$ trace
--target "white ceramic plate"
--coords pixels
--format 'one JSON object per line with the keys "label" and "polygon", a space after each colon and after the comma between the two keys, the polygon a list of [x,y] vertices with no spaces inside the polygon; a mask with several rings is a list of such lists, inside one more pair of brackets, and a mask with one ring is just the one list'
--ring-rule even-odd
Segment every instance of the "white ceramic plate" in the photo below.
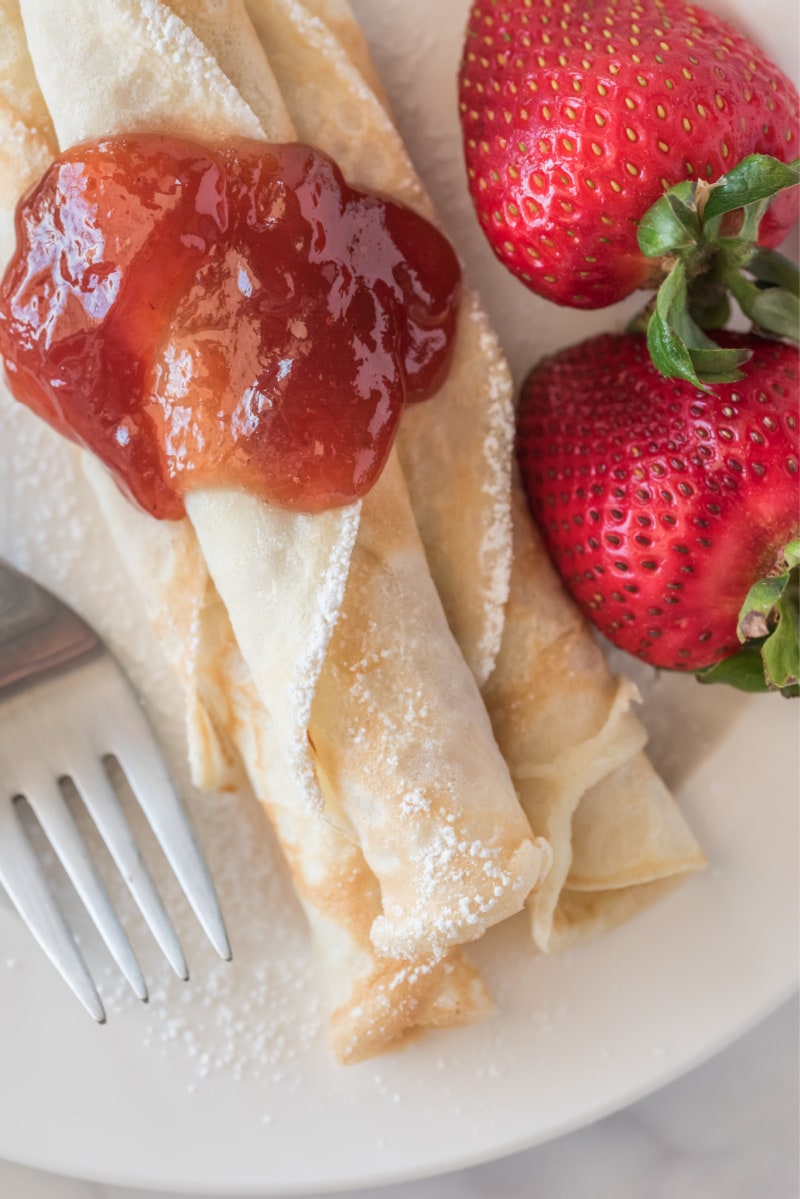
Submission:
{"label": "white ceramic plate", "polygon": [[[399,1055],[345,1070],[334,1068],[327,1055],[304,924],[255,804],[229,798],[192,796],[193,809],[220,886],[236,952],[233,966],[217,964],[173,891],[167,892],[191,959],[193,982],[182,986],[168,978],[146,936],[131,915],[134,938],[154,989],[149,1009],[130,999],[84,924],[83,937],[111,1015],[107,1027],[94,1027],[61,985],[12,915],[0,906],[0,1156],[62,1173],[136,1186],[235,1193],[323,1190],[420,1176],[485,1160],[580,1126],[658,1087],[715,1051],[782,1001],[797,983],[797,709],[776,697],[751,700],[675,677],[654,680],[642,672],[654,756],[674,787],[712,865],[635,922],[561,958],[534,959],[521,919],[496,930],[475,951],[500,1007],[496,1018],[479,1027],[431,1036]],[[358,6],[410,148],[473,275],[481,285],[518,375],[543,351],[622,321],[621,310],[579,317],[539,303],[497,265],[481,240],[465,194],[457,133],[454,78],[467,0],[359,0]],[[130,668],[165,736],[177,775],[190,795],[182,764],[180,704],[135,599],[125,586],[104,533],[92,520],[80,477],[28,415],[0,402],[0,550],[72,600],[103,631]],[[738,19],[791,71],[798,16],[791,0],[714,0],[713,6]]]}

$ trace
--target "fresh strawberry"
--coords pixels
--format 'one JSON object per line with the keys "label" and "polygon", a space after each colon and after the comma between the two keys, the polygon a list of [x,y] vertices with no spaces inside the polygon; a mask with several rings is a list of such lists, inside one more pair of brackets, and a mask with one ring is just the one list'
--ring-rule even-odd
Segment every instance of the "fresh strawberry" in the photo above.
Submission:
{"label": "fresh strawberry", "polygon": [[[691,199],[693,225],[707,197],[707,184],[717,181],[746,156],[757,155],[788,162],[798,155],[798,94],[793,85],[754,44],[717,17],[684,0],[580,0],[475,0],[471,8],[460,72],[460,111],[470,191],[482,226],[497,256],[534,291],[557,303],[585,309],[606,306],[639,288],[656,286],[684,246],[685,236],[672,245],[659,243],[643,252],[637,242],[637,225],[664,190],[687,180],[701,186]],[[797,213],[797,194],[783,192],[748,232],[763,248],[777,245]],[[708,245],[700,245],[686,274],[708,268]],[[726,237],[732,230],[730,215],[721,228]]]}
{"label": "fresh strawberry", "polygon": [[[684,382],[664,379],[652,366],[644,337],[632,333],[599,336],[544,360],[529,376],[522,391],[518,435],[518,457],[530,504],[562,579],[584,612],[613,643],[656,666],[688,671],[708,668],[725,659],[713,674],[733,676],[754,690],[753,664],[772,686],[795,693],[798,673],[796,540],[800,531],[798,479],[798,350],[794,347],[750,335],[723,334],[724,346],[752,352],[747,378],[719,388],[713,396]],[[731,659],[748,635],[757,638],[739,655]]]}

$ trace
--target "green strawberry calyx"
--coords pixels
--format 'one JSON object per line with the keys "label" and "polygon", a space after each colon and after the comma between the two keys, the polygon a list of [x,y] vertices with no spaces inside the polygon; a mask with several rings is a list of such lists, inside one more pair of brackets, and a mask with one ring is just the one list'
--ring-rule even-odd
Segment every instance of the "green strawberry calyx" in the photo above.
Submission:
{"label": "green strawberry calyx", "polygon": [[737,630],[742,649],[696,675],[703,683],[722,682],[746,691],[777,691],[786,696],[800,696],[800,538],[785,546],[781,563],[775,573],[755,583],[750,589],[739,613]]}
{"label": "green strawberry calyx", "polygon": [[747,351],[718,347],[705,330],[723,329],[730,315],[730,294],[759,331],[767,335],[798,340],[800,329],[800,277],[797,267],[776,251],[757,246],[760,223],[771,202],[781,192],[800,183],[800,158],[788,164],[768,155],[750,155],[712,185],[704,181],[684,181],[666,191],[647,212],[638,225],[638,247],[647,258],[659,259],[667,275],[645,313],[648,344],[654,365],[664,376],[682,378],[706,391],[716,383],[735,382],[743,377],[740,369],[750,356]]}

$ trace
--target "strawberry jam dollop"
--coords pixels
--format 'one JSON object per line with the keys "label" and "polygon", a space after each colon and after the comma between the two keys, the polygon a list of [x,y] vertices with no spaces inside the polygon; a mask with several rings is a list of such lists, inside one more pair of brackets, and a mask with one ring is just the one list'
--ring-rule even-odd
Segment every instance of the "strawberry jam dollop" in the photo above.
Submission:
{"label": "strawberry jam dollop", "polygon": [[452,355],[460,282],[459,262],[446,239],[422,217],[398,202],[348,186],[334,161],[313,147],[243,141],[213,149],[164,135],[130,135],[79,146],[59,157],[17,209],[17,249],[0,286],[0,348],[13,394],[64,435],[95,452],[137,504],[158,518],[177,519],[184,514],[183,494],[194,488],[242,488],[277,506],[311,512],[352,502],[370,490],[386,461],[405,403],[430,398],[444,382]]}

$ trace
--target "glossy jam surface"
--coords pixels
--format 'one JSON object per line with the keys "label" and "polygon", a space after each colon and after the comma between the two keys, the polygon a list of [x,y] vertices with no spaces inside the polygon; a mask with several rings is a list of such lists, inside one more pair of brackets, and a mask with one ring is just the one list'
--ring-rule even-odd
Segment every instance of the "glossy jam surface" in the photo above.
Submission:
{"label": "glossy jam surface", "polygon": [[184,514],[183,494],[190,489],[227,486],[245,489],[279,506],[312,512],[350,502],[370,490],[389,453],[404,403],[429,398],[442,385],[451,360],[461,274],[452,247],[434,227],[403,205],[348,187],[333,160],[309,146],[240,142],[217,150],[153,134],[86,144],[59,157],[17,210],[17,250],[0,287],[0,348],[13,394],[66,436],[92,450],[113,472],[124,490],[156,517],[175,519]]}

